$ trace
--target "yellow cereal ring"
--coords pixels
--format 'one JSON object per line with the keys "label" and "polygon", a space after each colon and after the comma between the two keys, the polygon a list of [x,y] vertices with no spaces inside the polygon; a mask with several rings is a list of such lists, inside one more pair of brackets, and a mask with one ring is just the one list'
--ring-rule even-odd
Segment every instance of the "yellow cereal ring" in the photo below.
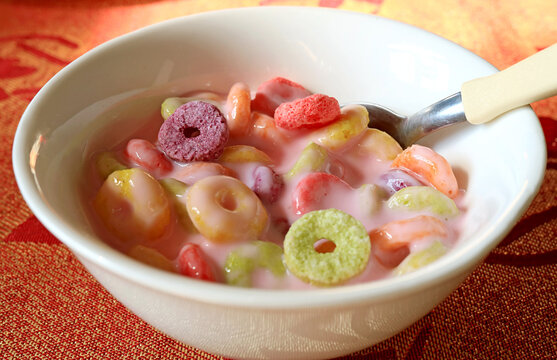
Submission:
{"label": "yellow cereal ring", "polygon": [[254,147],[246,145],[232,145],[224,148],[223,152],[218,161],[222,163],[237,163],[254,162],[258,162],[264,164],[269,165],[273,163],[272,159],[264,152]]}
{"label": "yellow cereal ring", "polygon": [[207,92],[201,92],[193,95],[189,97],[173,97],[165,99],[161,105],[161,115],[164,120],[168,119],[175,111],[178,108],[188,102],[195,101],[203,101],[211,104],[215,106],[223,113],[223,109],[222,100],[218,94]]}
{"label": "yellow cereal ring", "polygon": [[220,243],[229,243],[243,241],[255,240],[266,230],[268,219],[266,210],[255,193],[239,180],[228,176],[218,175],[203,178],[190,187],[186,194],[186,204],[188,213],[196,229],[210,241]]}
{"label": "yellow cereal ring", "polygon": [[459,210],[454,201],[450,198],[435,188],[427,186],[410,186],[401,189],[391,196],[387,202],[387,206],[392,209],[404,209],[412,211],[428,211],[439,216],[452,217],[459,215]]}
{"label": "yellow cereal ring", "polygon": [[369,115],[367,109],[360,105],[349,105],[341,108],[341,115],[339,119],[317,131],[316,142],[321,145],[333,151],[341,149],[348,144],[354,139],[360,135],[366,130],[369,123]]}
{"label": "yellow cereal ring", "polygon": [[374,155],[378,160],[387,161],[393,161],[403,150],[398,142],[388,134],[380,130],[373,128],[369,128],[364,131],[355,148],[358,155],[365,156]]}
{"label": "yellow cereal ring", "polygon": [[97,170],[99,174],[103,180],[107,178],[114,171],[127,169],[128,167],[123,164],[119,161],[114,153],[108,152],[101,152],[96,158],[95,164]]}
{"label": "yellow cereal ring", "polygon": [[153,240],[163,235],[170,222],[170,207],[168,198],[163,188],[155,178],[143,170],[136,168],[119,170],[111,173],[100,188],[94,200],[93,205],[96,212],[109,231],[123,241],[143,239],[148,240]]}
{"label": "yellow cereal ring", "polygon": [[406,274],[412,272],[433,262],[437,260],[444,255],[448,251],[444,244],[438,240],[433,242],[429,247],[417,252],[410,255],[399,265],[394,269],[393,273],[396,275],[401,275]]}

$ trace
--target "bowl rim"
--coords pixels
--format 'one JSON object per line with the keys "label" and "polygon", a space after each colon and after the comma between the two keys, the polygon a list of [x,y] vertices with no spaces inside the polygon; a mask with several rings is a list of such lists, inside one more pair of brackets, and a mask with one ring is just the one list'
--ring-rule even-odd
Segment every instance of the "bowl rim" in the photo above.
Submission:
{"label": "bowl rim", "polygon": [[[98,54],[147,32],[156,31],[195,19],[223,16],[239,12],[254,12],[258,15],[280,12],[307,12],[309,16],[317,14],[327,14],[331,16],[354,16],[359,20],[383,22],[409,28],[413,31],[423,33],[439,42],[444,42],[449,46],[455,46],[484,62],[489,71],[496,72],[496,68],[470,51],[445,38],[412,25],[371,14],[327,8],[296,6],[270,6],[266,7],[246,7],[211,11],[178,17],[153,24],[114,38],[90,50],[59,71],[43,86],[26,108],[17,127],[12,150],[13,168],[17,184],[24,199],[35,216],[50,232],[71,249],[78,258],[99,266],[114,275],[145,287],[191,300],[218,305],[254,309],[287,309],[309,307],[330,307],[374,301],[385,301],[417,291],[422,291],[454,278],[468,275],[513,227],[497,234],[495,227],[502,222],[516,223],[528,207],[540,188],[545,170],[546,158],[545,138],[538,121],[539,153],[543,155],[535,166],[537,172],[529,191],[525,188],[515,200],[522,202],[521,206],[509,206],[496,224],[482,234],[479,240],[485,246],[479,247],[464,246],[425,268],[398,278],[384,279],[360,284],[305,290],[248,289],[201,281],[162,271],[134,260],[90,236],[86,236],[71,227],[51,209],[41,193],[40,185],[36,183],[32,169],[29,163],[30,136],[25,129],[26,123],[37,116],[34,111],[40,104],[48,99],[48,95],[57,80],[78,69],[93,55]],[[538,119],[532,109],[527,105],[529,113],[523,115],[533,121]],[[223,289],[227,295],[223,298]]]}

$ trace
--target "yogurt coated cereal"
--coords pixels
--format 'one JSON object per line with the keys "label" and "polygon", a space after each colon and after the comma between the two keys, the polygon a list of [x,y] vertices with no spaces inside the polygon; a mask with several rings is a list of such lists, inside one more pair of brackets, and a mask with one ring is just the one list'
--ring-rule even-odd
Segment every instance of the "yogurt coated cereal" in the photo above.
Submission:
{"label": "yogurt coated cereal", "polygon": [[313,92],[288,79],[277,77],[264,82],[252,93],[245,83],[235,83],[228,94],[200,92],[169,98],[162,103],[157,134],[126,140],[121,147],[97,150],[91,158],[87,180],[90,185],[100,184],[89,199],[92,221],[101,237],[111,245],[137,260],[155,267],[200,280],[257,288],[299,289],[361,283],[405,274],[425,266],[443,256],[457,242],[463,211],[461,204],[462,194],[450,165],[440,154],[424,146],[414,145],[404,150],[388,134],[368,127],[369,117],[366,109],[358,105],[341,106],[334,97]]}

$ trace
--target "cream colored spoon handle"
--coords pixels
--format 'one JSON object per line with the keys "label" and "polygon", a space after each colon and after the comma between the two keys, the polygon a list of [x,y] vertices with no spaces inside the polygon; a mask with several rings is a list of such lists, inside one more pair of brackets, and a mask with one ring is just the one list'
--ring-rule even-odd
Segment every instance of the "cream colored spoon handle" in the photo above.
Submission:
{"label": "cream colored spoon handle", "polygon": [[467,82],[462,85],[461,92],[465,116],[470,123],[479,124],[487,122],[508,111],[552,96],[557,95],[557,43],[511,66],[504,70],[489,76],[476,79]]}

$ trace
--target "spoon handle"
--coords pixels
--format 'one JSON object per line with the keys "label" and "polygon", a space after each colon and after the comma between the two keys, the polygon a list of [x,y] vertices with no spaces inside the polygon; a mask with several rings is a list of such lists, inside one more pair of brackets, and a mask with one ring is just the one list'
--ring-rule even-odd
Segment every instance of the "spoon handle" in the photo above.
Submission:
{"label": "spoon handle", "polygon": [[468,121],[473,124],[479,124],[487,122],[508,111],[527,104],[550,97],[557,94],[557,43],[519,62],[498,73],[466,82],[462,85],[461,94],[465,115]]}

